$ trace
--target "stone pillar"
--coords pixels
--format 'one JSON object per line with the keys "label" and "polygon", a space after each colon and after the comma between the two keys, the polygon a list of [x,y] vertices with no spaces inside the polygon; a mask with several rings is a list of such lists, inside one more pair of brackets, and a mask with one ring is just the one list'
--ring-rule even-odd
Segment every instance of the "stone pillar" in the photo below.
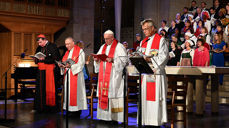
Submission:
{"label": "stone pillar", "polygon": [[121,27],[121,16],[122,8],[121,10],[122,5],[122,1],[120,0],[116,0],[114,1],[115,3],[115,31],[116,39],[120,41]]}
{"label": "stone pillar", "polygon": [[204,88],[204,83],[202,78],[197,78],[196,81],[196,100],[195,98],[196,102],[196,114],[199,115],[203,115],[204,107],[205,107],[204,104],[205,106],[204,101],[205,103],[204,99],[205,101]]}

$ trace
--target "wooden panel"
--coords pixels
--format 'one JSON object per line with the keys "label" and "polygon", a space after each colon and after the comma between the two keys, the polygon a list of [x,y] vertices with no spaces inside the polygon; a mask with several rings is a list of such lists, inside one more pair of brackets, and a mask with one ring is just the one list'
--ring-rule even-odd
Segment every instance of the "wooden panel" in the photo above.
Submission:
{"label": "wooden panel", "polygon": [[33,54],[32,50],[33,52],[32,45],[33,45],[32,38],[32,34],[24,34],[24,49],[27,49],[26,55],[31,55]]}
{"label": "wooden panel", "polygon": [[23,52],[22,51],[21,48],[22,50],[21,37],[21,33],[15,33],[14,36],[14,55],[19,55]]}
{"label": "wooden panel", "polygon": [[[10,41],[11,37],[10,32],[0,32],[0,36],[1,40],[0,45],[0,71],[1,77],[4,73],[5,72],[9,73],[7,74],[8,78],[7,83],[8,81],[8,87],[10,87],[10,74],[11,58],[11,39]],[[0,87],[2,88],[5,88],[5,80],[3,77],[2,82]]]}

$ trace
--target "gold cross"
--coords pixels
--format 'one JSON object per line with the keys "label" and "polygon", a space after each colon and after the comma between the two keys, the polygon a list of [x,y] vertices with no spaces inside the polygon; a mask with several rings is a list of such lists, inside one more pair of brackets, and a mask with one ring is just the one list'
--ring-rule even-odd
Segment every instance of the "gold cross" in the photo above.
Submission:
{"label": "gold cross", "polygon": [[108,91],[107,84],[107,82],[105,82],[105,88],[103,88],[104,92],[104,95],[106,95],[106,91]]}

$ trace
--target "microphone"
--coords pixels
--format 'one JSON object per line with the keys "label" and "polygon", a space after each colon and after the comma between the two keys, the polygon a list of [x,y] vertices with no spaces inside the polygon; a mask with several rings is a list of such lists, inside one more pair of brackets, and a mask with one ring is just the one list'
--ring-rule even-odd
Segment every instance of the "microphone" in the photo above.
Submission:
{"label": "microphone", "polygon": [[22,59],[25,58],[25,55],[28,50],[29,49],[25,49],[23,53],[20,54],[20,58]]}

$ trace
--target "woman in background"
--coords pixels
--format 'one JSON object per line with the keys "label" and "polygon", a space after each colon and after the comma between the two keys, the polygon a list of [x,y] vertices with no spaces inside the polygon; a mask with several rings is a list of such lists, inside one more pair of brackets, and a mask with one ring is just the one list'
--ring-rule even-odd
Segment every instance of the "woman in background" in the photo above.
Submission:
{"label": "woman in background", "polygon": [[209,51],[204,45],[205,41],[202,39],[198,39],[197,42],[197,48],[195,49],[193,61],[193,66],[209,66],[209,62],[210,58],[209,55]]}
{"label": "woman in background", "polygon": [[190,40],[186,40],[185,43],[185,49],[182,51],[180,61],[180,66],[192,66],[193,62],[194,50],[190,47],[194,45],[192,41]]}
{"label": "woman in background", "polygon": [[179,65],[180,58],[181,54],[181,50],[177,48],[177,44],[176,43],[172,41],[170,45],[171,47],[171,49],[169,53],[169,60],[167,64],[169,66],[175,66]]}
{"label": "woman in background", "polygon": [[[215,36],[214,34],[214,44],[212,46],[213,55],[212,58],[212,64],[216,66],[217,67],[224,67],[224,56],[223,52],[224,52],[226,48],[226,44],[223,40],[222,42],[222,34],[219,33],[219,32],[216,32]],[[221,86],[223,83],[223,75],[220,75],[220,79],[219,80]]]}

